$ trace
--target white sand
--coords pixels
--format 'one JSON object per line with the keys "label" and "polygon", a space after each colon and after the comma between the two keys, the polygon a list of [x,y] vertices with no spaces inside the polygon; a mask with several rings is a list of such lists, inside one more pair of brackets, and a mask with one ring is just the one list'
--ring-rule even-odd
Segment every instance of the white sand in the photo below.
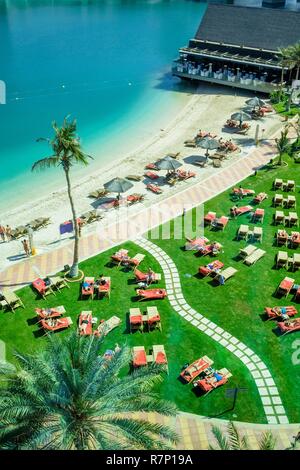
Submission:
{"label": "white sand", "polygon": [[[234,136],[222,131],[223,125],[233,112],[237,111],[245,106],[245,101],[250,95],[246,93],[235,96],[230,89],[201,85],[197,94],[191,96],[187,104],[168,126],[153,137],[147,142],[138,142],[137,150],[123,159],[97,171],[92,175],[73,182],[73,193],[78,216],[87,211],[96,207],[96,201],[87,197],[89,193],[102,187],[104,183],[116,176],[125,177],[130,174],[143,175],[145,164],[153,162],[169,153],[180,152],[180,161],[184,163],[182,168],[195,172],[197,176],[187,181],[178,183],[175,187],[171,187],[160,179],[158,184],[162,184],[163,193],[159,196],[146,190],[144,178],[141,182],[134,183],[134,187],[123,196],[136,192],[146,195],[144,202],[147,206],[169,196],[173,193],[186,189],[187,185],[195,184],[218,170],[211,165],[203,169],[184,162],[185,157],[193,155],[204,155],[204,150],[185,147],[183,141],[193,138],[199,129],[209,131],[225,138],[230,138],[244,148],[242,153],[234,156],[222,163],[223,167],[231,163],[233,159],[237,160],[248,152],[253,140],[257,122],[264,130],[264,138],[272,134],[281,124],[281,119],[275,114],[271,114],[259,121],[252,121],[251,129],[247,136]],[[12,227],[23,225],[36,218],[46,216],[51,217],[51,225],[35,233],[34,238],[34,244],[40,253],[57,247],[69,240],[70,235],[64,235],[60,240],[59,229],[59,224],[71,218],[71,214],[66,190],[63,188],[47,197],[27,203],[9,213],[1,215],[2,223],[8,224]],[[22,258],[22,245],[20,240],[0,244],[0,269]],[[109,224],[115,213],[114,209],[106,211],[99,209],[104,215],[104,219],[83,229],[83,234],[97,230],[101,224]],[[140,210],[140,204],[131,206],[130,211]],[[165,172],[160,170],[159,175],[164,176]]]}

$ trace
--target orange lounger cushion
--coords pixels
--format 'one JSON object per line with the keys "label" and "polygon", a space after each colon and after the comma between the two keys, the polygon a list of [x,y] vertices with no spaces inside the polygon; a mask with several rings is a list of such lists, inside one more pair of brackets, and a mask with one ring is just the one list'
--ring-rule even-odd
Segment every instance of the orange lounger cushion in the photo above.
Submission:
{"label": "orange lounger cushion", "polygon": [[142,324],[142,315],[132,315],[134,316],[130,316],[130,323],[133,324]]}
{"label": "orange lounger cushion", "polygon": [[149,290],[137,289],[137,294],[142,297],[146,299],[161,299],[167,296],[167,293],[165,289],[151,289]]}
{"label": "orange lounger cushion", "polygon": [[136,352],[135,353],[133,359],[133,366],[136,367],[147,365],[147,359],[145,351],[141,350]]}
{"label": "orange lounger cushion", "polygon": [[60,318],[56,319],[57,318],[49,319],[46,320],[42,318],[41,325],[45,330],[50,331],[55,331],[69,327],[72,323],[72,321],[70,317],[62,317],[64,318]]}
{"label": "orange lounger cushion", "polygon": [[158,364],[167,364],[167,359],[165,353],[161,351],[160,350],[157,354],[155,362]]}
{"label": "orange lounger cushion", "polygon": [[205,378],[197,381],[196,384],[200,388],[204,391],[207,392],[211,391],[211,390],[219,387],[228,382],[228,378],[224,377],[222,379],[215,382],[210,382],[209,379]]}

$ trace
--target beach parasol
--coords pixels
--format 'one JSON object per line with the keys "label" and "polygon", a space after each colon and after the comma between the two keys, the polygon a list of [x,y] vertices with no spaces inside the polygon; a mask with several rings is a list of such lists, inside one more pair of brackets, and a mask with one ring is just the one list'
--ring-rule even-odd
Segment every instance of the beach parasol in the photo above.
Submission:
{"label": "beach parasol", "polygon": [[205,137],[197,142],[197,146],[201,148],[206,149],[206,154],[204,155],[208,156],[209,154],[209,150],[215,150],[219,148],[220,144],[216,139]]}
{"label": "beach parasol", "polygon": [[169,156],[166,156],[166,157],[157,162],[156,166],[161,170],[175,171],[175,170],[181,166],[182,166],[182,163],[179,162],[173,158]]}
{"label": "beach parasol", "polygon": [[133,187],[133,184],[129,181],[123,178],[122,178],[117,177],[107,183],[104,184],[104,187],[107,191],[112,192],[118,193],[118,199],[120,195],[120,194],[125,192],[129,190],[129,189]]}
{"label": "beach parasol", "polygon": [[265,104],[265,102],[259,98],[258,97],[254,97],[252,98],[247,100],[246,103],[248,105],[254,108],[264,106]]}
{"label": "beach parasol", "polygon": [[248,114],[242,111],[235,113],[231,115],[231,119],[237,121],[239,121],[239,125],[241,128],[243,120],[244,121],[248,121],[252,119],[252,117]]}

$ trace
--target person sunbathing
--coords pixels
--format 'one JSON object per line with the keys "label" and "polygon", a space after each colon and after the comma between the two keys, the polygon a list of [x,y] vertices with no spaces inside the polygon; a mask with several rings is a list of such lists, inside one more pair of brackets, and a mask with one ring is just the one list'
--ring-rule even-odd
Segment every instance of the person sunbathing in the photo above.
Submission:
{"label": "person sunbathing", "polygon": [[155,281],[155,275],[154,271],[150,268],[149,267],[146,277],[146,281],[147,285],[149,285],[153,282]]}
{"label": "person sunbathing", "polygon": [[289,319],[289,315],[287,313],[287,309],[284,307],[274,307],[273,309],[272,307],[272,312],[276,314],[276,316],[280,317],[285,320],[287,320]]}
{"label": "person sunbathing", "polygon": [[79,329],[80,333],[84,333],[85,335],[87,327],[89,325],[89,321],[87,319],[83,319],[80,324],[79,327]]}

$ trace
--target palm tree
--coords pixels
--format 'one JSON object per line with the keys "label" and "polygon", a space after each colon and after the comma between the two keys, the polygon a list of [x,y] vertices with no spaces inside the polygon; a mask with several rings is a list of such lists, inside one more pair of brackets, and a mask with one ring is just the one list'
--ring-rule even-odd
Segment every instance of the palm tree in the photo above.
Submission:
{"label": "palm tree", "polygon": [[47,141],[52,148],[53,154],[34,163],[32,167],[32,171],[39,170],[44,170],[48,168],[61,166],[65,173],[67,184],[67,190],[72,213],[73,225],[75,233],[75,237],[73,263],[69,275],[73,278],[78,277],[78,268],[79,256],[78,252],[79,244],[79,231],[74,203],[71,190],[70,173],[71,167],[77,164],[88,165],[88,159],[93,158],[86,154],[82,151],[79,138],[76,133],[77,125],[76,119],[70,122],[66,116],[61,127],[57,126],[56,122],[52,122],[52,126],[54,131],[54,136],[52,140],[41,138],[37,141]]}
{"label": "palm tree", "polygon": [[279,48],[278,51],[278,56],[279,63],[281,67],[281,73],[280,88],[281,92],[282,92],[284,81],[284,77],[285,69],[287,68],[291,68],[294,66],[294,62],[292,58],[292,54],[290,46],[285,48]]}
{"label": "palm tree", "polygon": [[278,165],[282,165],[282,158],[284,154],[288,151],[289,147],[289,140],[288,135],[289,129],[289,125],[286,125],[282,131],[280,137],[275,139],[276,144],[279,155],[278,161]]}
{"label": "palm tree", "polygon": [[[249,450],[249,444],[246,436],[240,436],[239,432],[233,422],[229,422],[227,428],[227,435],[223,433],[221,429],[216,426],[212,426],[212,432],[215,438],[218,445],[218,449],[210,445],[210,450]],[[259,442],[259,450],[274,450],[276,442],[275,438],[269,430],[261,435]]]}
{"label": "palm tree", "polygon": [[120,371],[129,366],[130,354],[127,347],[115,353],[110,361],[99,355],[99,339],[95,337],[80,337],[74,333],[61,339],[57,334],[50,337],[44,349],[31,355],[15,354],[19,368],[10,371],[6,369],[0,370],[7,386],[0,386],[0,449],[93,450],[170,449],[177,440],[177,435],[168,426],[152,423],[134,413],[155,412],[168,416],[174,416],[177,411],[174,404],[160,399],[152,388],[163,380],[159,366],[143,368],[126,376],[120,376]]}
{"label": "palm tree", "polygon": [[296,74],[295,79],[297,80],[299,79],[300,61],[300,42],[297,43],[293,45],[289,48],[290,51],[290,57],[292,62],[293,68],[296,68]]}

